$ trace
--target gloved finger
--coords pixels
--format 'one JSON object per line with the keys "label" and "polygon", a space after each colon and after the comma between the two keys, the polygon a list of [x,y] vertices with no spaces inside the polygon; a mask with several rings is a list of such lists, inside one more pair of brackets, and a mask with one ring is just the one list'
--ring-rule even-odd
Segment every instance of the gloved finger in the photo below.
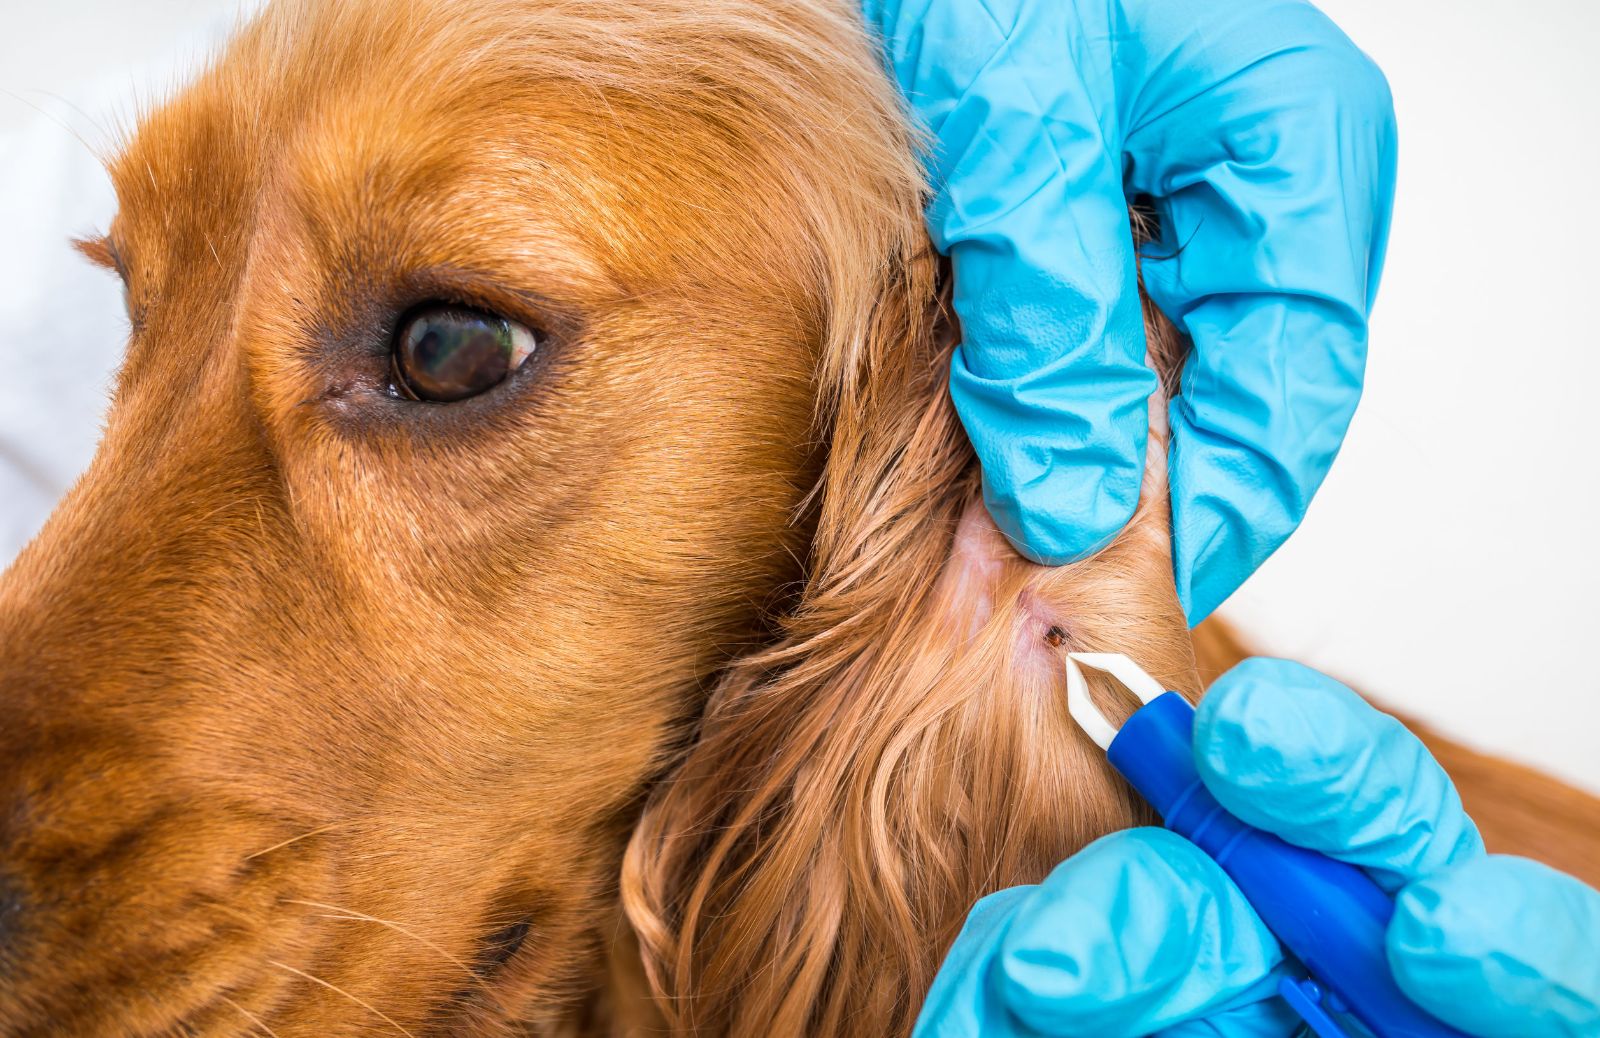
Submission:
{"label": "gloved finger", "polygon": [[1338,681],[1291,661],[1256,657],[1242,662],[1213,683],[1196,711],[1195,762],[1206,786],[1223,806],[1249,824],[1274,833],[1288,841],[1364,867],[1388,890],[1484,853],[1481,836],[1463,808],[1453,783],[1419,740],[1396,719],[1378,711]]}
{"label": "gloved finger", "polygon": [[1286,1038],[1294,1030],[1263,1031],[1276,1012],[1245,1011],[1244,1004],[1273,997],[1272,979],[1283,958],[1277,943],[1221,868],[1189,842],[1166,830],[1147,828],[1116,833],[1098,840],[1059,866],[1042,884],[1013,905],[1013,917],[1001,939],[990,973],[994,995],[1017,1022],[1040,1033],[1125,1038],[1149,1035],[1184,1022],[1227,1011],[1239,1030],[1218,1033]]}
{"label": "gloved finger", "polygon": [[1387,934],[1387,953],[1398,984],[1407,995],[1438,1018],[1481,1038],[1575,1038],[1600,1034],[1600,892],[1570,876],[1533,861],[1498,855],[1478,858],[1407,886],[1400,894]]}
{"label": "gloved finger", "polygon": [[1136,46],[1122,48],[1123,75],[1145,84],[1127,117],[1128,187],[1153,196],[1160,217],[1161,241],[1147,249],[1142,269],[1150,297],[1192,340],[1194,349],[1169,415],[1172,434],[1168,469],[1173,503],[1174,563],[1181,603],[1191,624],[1201,622],[1297,527],[1338,451],[1361,394],[1367,345],[1367,319],[1379,280],[1391,211],[1396,152],[1392,102],[1383,75],[1327,18],[1303,0],[1124,0]]}
{"label": "gloved finger", "polygon": [[1058,564],[1081,558],[1107,544],[1132,516],[1140,492],[1148,427],[1147,400],[1157,381],[1144,362],[1146,348],[1123,184],[1117,109],[1110,95],[1112,74],[1105,5],[1081,5],[1053,0],[868,0],[866,18],[882,31],[900,87],[936,140],[928,161],[934,195],[926,216],[934,244],[951,258],[962,340],[952,359],[951,396],[982,466],[985,501],[998,526],[1021,552],[1039,563]]}
{"label": "gloved finger", "polygon": [[948,952],[922,1005],[912,1038],[1040,1038],[1037,1032],[1013,1017],[991,983],[989,972],[993,955],[1021,905],[1026,904],[1036,886],[1021,886],[1001,890],[982,899],[973,906],[961,931]]}

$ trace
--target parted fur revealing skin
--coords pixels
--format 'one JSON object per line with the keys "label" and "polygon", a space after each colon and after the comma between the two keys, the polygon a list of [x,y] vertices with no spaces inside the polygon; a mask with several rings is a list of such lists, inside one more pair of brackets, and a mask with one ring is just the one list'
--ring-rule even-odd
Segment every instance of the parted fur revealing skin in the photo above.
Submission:
{"label": "parted fur revealing skin", "polygon": [[[480,1034],[884,1035],[906,1031],[932,970],[975,896],[1041,875],[1088,839],[1143,818],[1064,715],[1053,627],[1068,646],[1124,650],[1175,687],[1198,693],[1195,663],[1169,578],[1158,471],[1139,521],[1110,549],[1082,565],[1045,571],[1010,554],[977,504],[972,459],[944,393],[950,337],[925,236],[914,139],[850,2],[811,0],[285,0],[243,30],[195,84],[149,115],[111,165],[122,208],[107,238],[84,249],[126,277],[133,329],[99,455],[38,538],[0,579],[0,1036]],[[427,299],[478,305],[540,328],[547,338],[529,365],[483,396],[445,406],[398,399],[386,390],[390,342],[399,315]]]}

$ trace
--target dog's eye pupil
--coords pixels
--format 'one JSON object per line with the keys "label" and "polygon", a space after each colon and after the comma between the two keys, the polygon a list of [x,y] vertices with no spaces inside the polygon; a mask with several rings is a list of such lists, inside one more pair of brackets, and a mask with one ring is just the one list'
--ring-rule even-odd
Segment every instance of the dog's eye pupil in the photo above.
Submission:
{"label": "dog's eye pupil", "polygon": [[423,400],[449,402],[478,395],[501,383],[536,350],[537,335],[525,325],[491,314],[459,306],[432,305],[413,311],[401,323],[393,350],[396,387],[408,396]]}

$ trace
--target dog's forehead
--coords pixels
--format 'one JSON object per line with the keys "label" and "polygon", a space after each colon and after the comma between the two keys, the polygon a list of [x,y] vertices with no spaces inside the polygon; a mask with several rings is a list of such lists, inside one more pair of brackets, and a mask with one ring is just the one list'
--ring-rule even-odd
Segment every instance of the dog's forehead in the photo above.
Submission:
{"label": "dog's forehead", "polygon": [[[338,238],[374,224],[429,225],[455,217],[492,222],[510,206],[527,212],[546,201],[547,217],[571,223],[570,231],[595,225],[582,210],[608,208],[608,171],[620,171],[612,144],[601,144],[592,119],[573,118],[559,84],[531,85],[510,97],[487,80],[494,65],[481,66],[478,88],[458,77],[433,82],[440,70],[379,61],[370,74],[333,75],[315,67],[309,43],[292,42],[277,75],[258,75],[260,64],[272,66],[247,35],[184,92],[140,121],[138,132],[109,166],[121,205],[117,235],[138,246],[148,274],[159,277],[163,255],[202,247],[221,263],[228,246],[245,244],[265,217],[297,216],[308,232]],[[610,203],[612,215],[628,211]]]}
{"label": "dog's forehead", "polygon": [[[218,61],[183,94],[145,119],[136,138],[111,168],[124,207],[118,230],[148,277],[163,281],[176,256],[198,258],[235,272],[242,270],[265,222],[275,234],[292,228],[337,262],[351,263],[349,243],[378,240],[382,249],[423,242],[435,263],[465,267],[464,250],[515,237],[548,269],[582,278],[624,280],[635,294],[658,290],[651,280],[728,267],[727,241],[770,253],[738,266],[776,283],[797,252],[775,240],[794,228],[759,225],[793,222],[778,205],[754,214],[747,203],[790,185],[795,167],[766,154],[784,134],[759,120],[766,107],[671,63],[682,58],[640,26],[629,5],[601,1],[587,5],[406,3],[379,8],[360,1],[305,9],[280,3],[237,37]],[[595,35],[612,24],[634,42]],[[714,40],[702,43],[708,60],[717,54]]]}

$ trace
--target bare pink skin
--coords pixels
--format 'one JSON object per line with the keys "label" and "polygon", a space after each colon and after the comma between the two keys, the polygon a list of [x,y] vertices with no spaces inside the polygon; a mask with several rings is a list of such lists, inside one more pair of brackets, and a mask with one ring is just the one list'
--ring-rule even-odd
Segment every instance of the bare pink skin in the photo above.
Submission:
{"label": "bare pink skin", "polygon": [[1037,590],[1042,579],[1051,569],[1030,562],[1017,553],[998,529],[980,499],[973,499],[964,510],[952,542],[951,554],[938,585],[938,611],[951,626],[951,637],[964,641],[977,635],[993,615],[998,595],[1016,593],[1019,608],[1014,633],[1014,662],[1019,669],[1052,673],[1060,667],[1060,650],[1051,644],[1050,635],[1054,627],[1064,636],[1070,631],[1066,617]]}
{"label": "bare pink skin", "polygon": [[[1014,627],[1013,660],[1020,673],[1046,677],[1060,674],[1062,647],[1073,644],[1073,625],[1059,601],[1073,598],[1051,574],[1064,575],[1074,567],[1042,567],[1021,556],[1001,533],[979,497],[971,499],[964,510],[952,542],[951,553],[937,586],[936,616],[949,625],[950,638],[965,641],[977,635],[990,620],[1002,595],[1015,595],[1018,608]],[[1166,495],[1166,397],[1159,391],[1152,396],[1149,410],[1151,426],[1146,458],[1145,495]]]}

